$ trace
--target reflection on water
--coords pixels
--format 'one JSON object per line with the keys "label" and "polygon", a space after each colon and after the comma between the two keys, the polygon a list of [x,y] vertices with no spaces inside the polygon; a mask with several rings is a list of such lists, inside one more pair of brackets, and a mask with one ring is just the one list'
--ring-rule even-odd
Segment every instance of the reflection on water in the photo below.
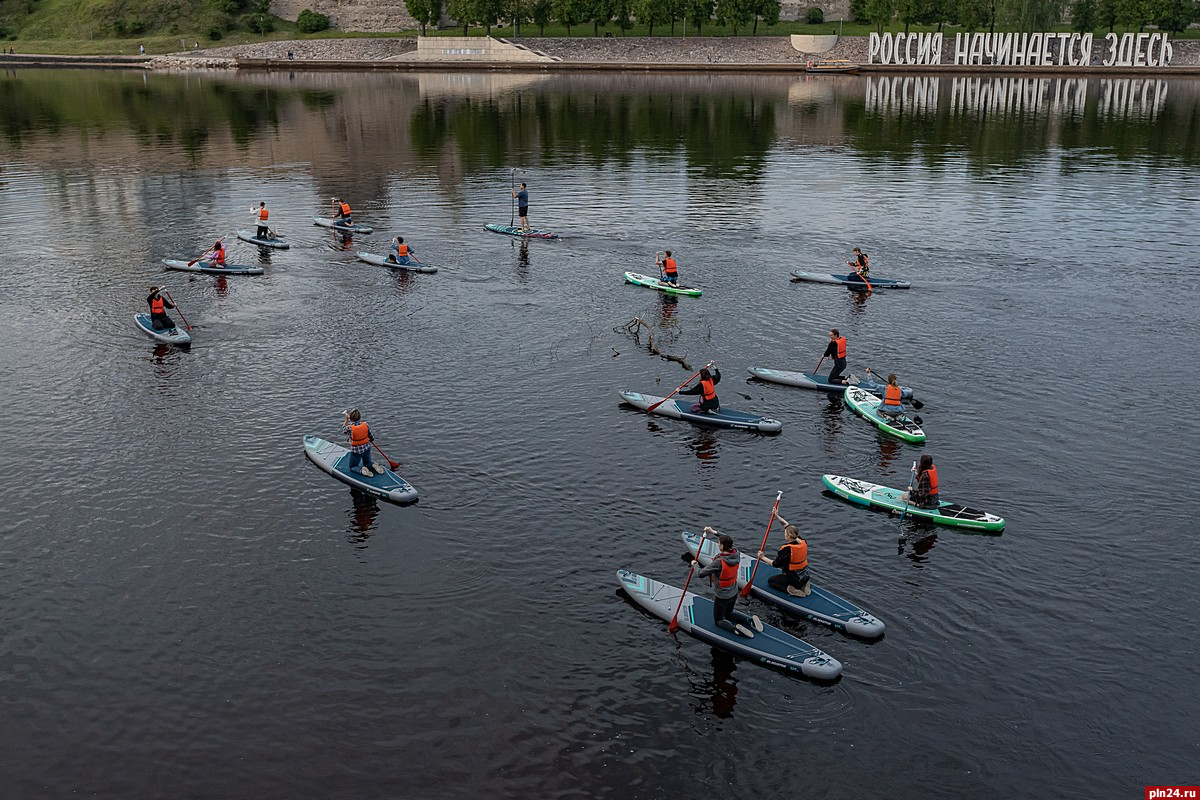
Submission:
{"label": "reflection on water", "polygon": [[380,511],[378,500],[374,497],[358,490],[350,488],[352,507],[346,511],[350,521],[348,543],[363,546],[373,534],[377,527],[377,521]]}
{"label": "reflection on water", "polygon": [[721,719],[731,719],[737,701],[738,685],[735,675],[737,668],[737,660],[725,651],[715,648],[710,648],[712,669],[711,676],[707,676],[689,673],[691,704],[696,715],[703,718],[714,717]]}

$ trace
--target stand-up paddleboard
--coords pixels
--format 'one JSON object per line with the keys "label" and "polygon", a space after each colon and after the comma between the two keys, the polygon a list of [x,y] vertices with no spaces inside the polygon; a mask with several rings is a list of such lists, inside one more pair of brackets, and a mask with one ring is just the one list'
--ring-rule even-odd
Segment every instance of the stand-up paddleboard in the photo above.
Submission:
{"label": "stand-up paddleboard", "polygon": [[643,394],[627,390],[620,390],[619,394],[625,402],[649,413],[687,421],[700,425],[749,430],[765,433],[779,433],[782,428],[782,422],[759,415],[735,410],[722,406],[719,411],[711,413],[702,413],[691,410],[692,405],[698,402],[689,395],[682,399],[672,398],[658,405],[653,411],[649,411],[650,406],[663,400],[662,397]]}
{"label": "stand-up paddleboard", "polygon": [[[889,511],[904,512],[905,504],[903,497],[905,490],[891,488],[851,478],[827,474],[822,477],[823,484],[829,491],[857,505],[885,509]],[[920,508],[913,504],[909,503],[905,514],[945,526],[997,533],[1002,532],[1005,526],[1005,520],[998,516],[953,503],[941,502],[937,509]]]}
{"label": "stand-up paddleboard", "polygon": [[[841,285],[854,290],[867,291],[867,286],[855,273],[847,274],[821,274],[805,272],[793,271],[792,274],[794,282],[809,282]],[[872,289],[911,289],[911,284],[905,281],[877,278],[868,276],[868,280]]]}
{"label": "stand-up paddleboard", "polygon": [[833,680],[841,674],[842,668],[840,662],[803,640],[770,625],[750,638],[726,631],[715,625],[712,600],[625,570],[618,570],[616,574],[619,584],[633,601],[651,614],[669,622],[679,606],[677,621],[679,628],[707,643],[756,662],[793,672],[799,672],[810,678],[821,680]]}
{"label": "stand-up paddleboard", "polygon": [[350,451],[346,448],[311,435],[303,436],[305,454],[317,466],[335,478],[363,492],[382,499],[401,504],[412,503],[418,499],[417,490],[399,475],[386,468],[382,474],[373,474],[369,477],[356,472],[352,474],[348,468]]}
{"label": "stand-up paddleboard", "polygon": [[[865,638],[877,638],[884,633],[885,625],[869,613],[851,602],[817,586],[810,580],[810,594],[803,597],[795,596],[771,587],[767,579],[782,572],[765,559],[754,571],[755,557],[742,552],[737,585],[743,588],[748,582],[753,571],[754,579],[751,590],[753,594],[795,616],[829,626],[837,630]],[[720,552],[715,539],[705,538],[696,559],[706,567]],[[689,553],[696,554],[701,541],[700,535],[684,531],[682,538]]]}
{"label": "stand-up paddleboard", "polygon": [[423,262],[417,262],[410,259],[408,263],[400,263],[389,261],[387,257],[359,251],[356,255],[358,259],[367,263],[396,270],[433,274],[438,272],[438,268]]}
{"label": "stand-up paddleboard", "polygon": [[374,230],[373,227],[357,223],[348,226],[343,224],[337,223],[331,218],[317,217],[313,217],[314,224],[322,227],[331,228],[336,231],[350,233],[372,234]]}
{"label": "stand-up paddleboard", "polygon": [[151,315],[146,313],[134,314],[135,324],[144,332],[153,338],[160,341],[181,346],[190,345],[191,337],[187,331],[178,327],[167,330],[159,330],[154,328],[151,319]]}
{"label": "stand-up paddleboard", "polygon": [[926,436],[921,427],[906,415],[891,417],[881,414],[878,410],[882,403],[882,398],[854,386],[845,388],[845,398],[847,403],[854,412],[868,421],[885,433],[912,443],[925,443]]}
{"label": "stand-up paddleboard", "polygon": [[238,239],[246,242],[265,247],[280,249],[289,249],[291,244],[277,237],[271,238],[260,238],[252,232],[244,230],[238,230],[236,235]]}
{"label": "stand-up paddleboard", "polygon": [[265,270],[261,267],[246,265],[228,264],[224,267],[218,267],[208,261],[200,260],[192,264],[185,260],[173,259],[161,259],[168,269],[189,272],[229,275],[263,275]]}
{"label": "stand-up paddleboard", "polygon": [[555,239],[559,238],[557,234],[547,230],[528,228],[522,228],[510,225],[507,226],[498,224],[485,224],[485,229],[489,231],[501,234],[525,238]]}
{"label": "stand-up paddleboard", "polygon": [[[815,373],[796,371],[789,371],[755,367],[751,367],[747,369],[753,377],[766,381],[803,388],[821,390],[839,394],[843,394],[848,385],[855,385],[874,394],[882,394],[885,384],[862,385],[857,383],[850,384],[831,383],[826,376]],[[914,391],[909,387],[901,387],[902,397],[910,400]]]}
{"label": "stand-up paddleboard", "polygon": [[631,272],[624,272],[624,278],[627,283],[654,289],[669,294],[699,297],[702,293],[700,289],[679,285],[671,284],[654,277]]}

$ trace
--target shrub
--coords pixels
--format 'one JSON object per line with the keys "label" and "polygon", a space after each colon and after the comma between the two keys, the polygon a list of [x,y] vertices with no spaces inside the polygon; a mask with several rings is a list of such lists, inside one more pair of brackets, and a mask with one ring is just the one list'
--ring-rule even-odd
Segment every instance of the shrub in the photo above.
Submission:
{"label": "shrub", "polygon": [[824,15],[822,9],[819,7],[813,6],[808,8],[805,17],[806,24],[822,24],[824,21]]}
{"label": "shrub", "polygon": [[126,29],[128,33],[135,36],[143,34],[147,27],[145,22],[140,19],[134,19],[127,24]]}
{"label": "shrub", "polygon": [[215,41],[219,40],[223,37],[223,33],[221,29],[217,26],[213,26],[208,30],[207,34],[208,38]]}
{"label": "shrub", "polygon": [[305,33],[315,33],[329,28],[329,19],[327,15],[312,12],[310,9],[304,9],[299,14],[297,20],[297,27],[300,32]]}

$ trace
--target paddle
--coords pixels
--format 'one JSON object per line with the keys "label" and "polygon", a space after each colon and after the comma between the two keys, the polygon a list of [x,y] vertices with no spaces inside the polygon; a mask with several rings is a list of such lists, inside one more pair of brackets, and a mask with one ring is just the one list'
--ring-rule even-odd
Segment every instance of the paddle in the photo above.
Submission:
{"label": "paddle", "polygon": [[657,250],[655,254],[655,259],[656,267],[659,272],[659,281],[665,281],[665,274],[662,267],[663,267],[661,258],[662,252]]}
{"label": "paddle", "polygon": [[916,462],[914,461],[912,465],[908,489],[906,492],[906,499],[904,507],[901,514],[900,521],[902,522],[906,513],[911,497],[912,485],[916,475]]}
{"label": "paddle", "polygon": [[[214,249],[210,249],[205,251],[201,256],[188,262],[187,265],[189,267],[201,260],[204,260],[208,255],[216,253]],[[222,237],[217,242],[223,242],[227,237],[227,235]]]}
{"label": "paddle", "polygon": [[824,353],[817,365],[814,369],[813,374],[819,374],[819,369],[825,357]]}
{"label": "paddle", "polygon": [[696,556],[691,561],[689,572],[682,591],[679,603],[669,624],[669,632],[674,633],[678,628],[677,618],[683,602],[685,598],[690,581],[694,573],[699,554],[702,549],[705,538],[706,539],[709,528],[707,526],[702,533],[697,548]]}
{"label": "paddle", "polygon": [[515,221],[515,173],[516,169],[515,168],[510,171],[510,228],[514,227]]}
{"label": "paddle", "polygon": [[185,323],[186,330],[190,332],[192,330],[186,318],[164,286],[161,290],[174,307],[174,310],[178,312],[181,318]]}
{"label": "paddle", "polygon": [[[778,505],[783,491],[779,491],[773,507],[766,531],[759,549],[759,553],[764,549],[772,526],[777,514]],[[744,598],[750,594],[755,574],[761,559],[756,556],[755,563],[748,580],[740,593]]]}
{"label": "paddle", "polygon": [[858,264],[854,262],[847,262],[847,265],[852,267],[856,273],[858,273],[861,280],[866,284],[868,293],[873,292],[873,288],[865,276],[858,272]]}
{"label": "paddle", "polygon": [[689,378],[675,390],[668,395],[646,409],[647,413],[651,412],[664,402],[672,397],[688,385],[693,380],[700,375],[703,370],[715,364],[711,360],[706,366]]}
{"label": "paddle", "polygon": [[394,470],[400,466],[399,462],[394,461],[388,457],[376,443],[373,440],[371,443],[380,454],[388,463],[390,468]]}

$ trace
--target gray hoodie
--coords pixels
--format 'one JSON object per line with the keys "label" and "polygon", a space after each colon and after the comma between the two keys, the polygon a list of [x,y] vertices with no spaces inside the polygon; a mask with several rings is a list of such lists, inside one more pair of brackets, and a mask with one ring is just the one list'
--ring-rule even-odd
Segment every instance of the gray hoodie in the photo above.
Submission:
{"label": "gray hoodie", "polygon": [[[728,552],[721,553],[707,566],[698,571],[697,577],[702,577],[710,575],[720,575],[722,561],[736,567],[740,566],[741,557],[736,548]],[[718,580],[714,596],[718,599],[728,599],[734,597],[738,594],[738,586],[736,580],[728,587],[721,587]]]}

